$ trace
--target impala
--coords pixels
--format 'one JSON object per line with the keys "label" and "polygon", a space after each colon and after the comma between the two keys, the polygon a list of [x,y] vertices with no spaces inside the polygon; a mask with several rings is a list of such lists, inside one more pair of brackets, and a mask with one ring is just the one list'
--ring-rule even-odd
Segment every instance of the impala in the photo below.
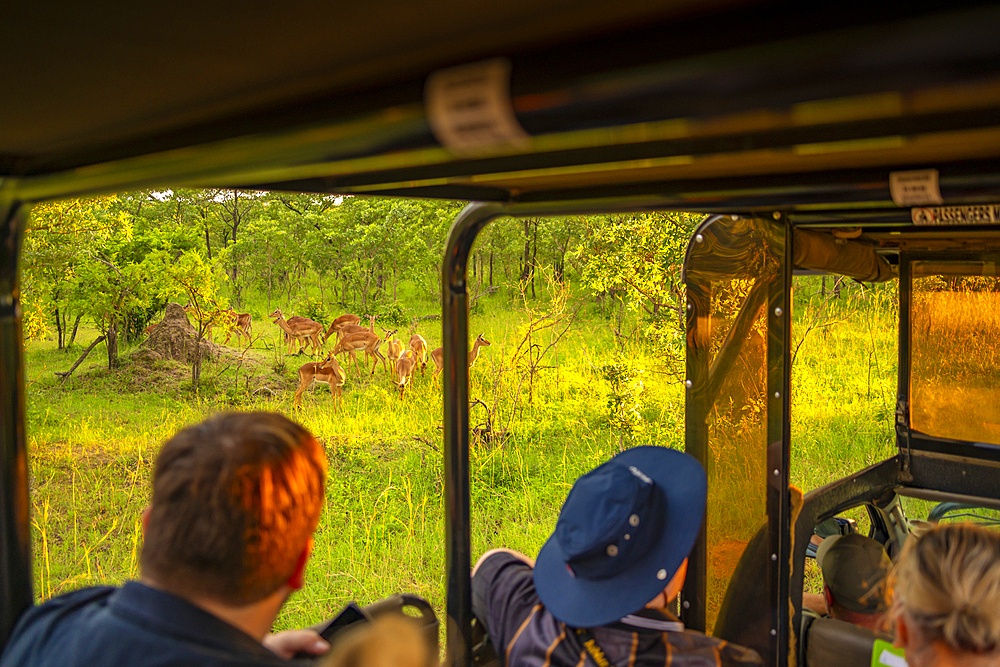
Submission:
{"label": "impala", "polygon": [[301,397],[304,391],[316,382],[325,383],[330,387],[331,395],[333,396],[334,410],[338,409],[338,404],[342,402],[342,387],[346,379],[346,374],[331,351],[321,362],[309,362],[300,367],[298,374],[300,383],[294,397],[295,406],[301,407]]}
{"label": "impala", "polygon": [[227,322],[225,344],[228,345],[231,335],[235,332],[238,344],[242,336],[246,337],[248,346],[252,343],[251,337],[252,317],[250,313],[238,313],[230,309],[222,312],[225,314]]}
{"label": "impala", "polygon": [[426,369],[427,349],[427,344],[424,338],[418,334],[413,334],[409,341],[409,348],[420,361],[422,374],[424,374]]}
{"label": "impala", "polygon": [[361,319],[358,315],[350,314],[344,314],[334,319],[333,321],[324,335],[324,344],[326,340],[343,326],[348,325],[358,325]]}
{"label": "impala", "polygon": [[312,344],[315,354],[320,352],[319,335],[325,330],[322,324],[306,318],[286,320],[280,309],[277,309],[268,316],[277,319],[273,320],[287,335],[288,349],[287,354],[291,354],[291,348],[295,341],[299,340],[300,348],[298,353],[300,355],[306,344]]}
{"label": "impala", "polygon": [[387,347],[386,354],[388,358],[391,373],[395,376],[396,370],[396,363],[403,351],[403,345],[401,340],[392,338],[398,330],[389,331],[383,328],[384,337]]}
{"label": "impala", "polygon": [[[489,346],[492,344],[485,338],[483,334],[479,334],[474,342],[473,347],[469,353],[468,366],[471,368],[478,358],[480,348],[484,346]],[[435,370],[433,376],[435,381],[443,369],[443,347],[438,347],[430,353],[431,358],[435,365]]]}
{"label": "impala", "polygon": [[356,324],[341,324],[336,330],[338,339],[345,335],[355,333],[368,332],[375,333],[374,322],[377,316],[371,315],[369,317],[369,326],[367,327]]}
{"label": "impala", "polygon": [[357,369],[359,363],[355,352],[363,351],[367,357],[373,357],[373,363],[371,374],[374,375],[378,360],[382,360],[385,370],[388,371],[386,359],[379,350],[382,339],[372,332],[367,330],[357,333],[345,334],[337,343],[333,351],[335,355],[347,352],[354,361]]}
{"label": "impala", "polygon": [[407,385],[412,383],[412,375],[417,363],[417,359],[412,350],[406,350],[401,352],[395,363],[396,373],[396,383],[399,389],[400,400],[402,399],[404,391]]}

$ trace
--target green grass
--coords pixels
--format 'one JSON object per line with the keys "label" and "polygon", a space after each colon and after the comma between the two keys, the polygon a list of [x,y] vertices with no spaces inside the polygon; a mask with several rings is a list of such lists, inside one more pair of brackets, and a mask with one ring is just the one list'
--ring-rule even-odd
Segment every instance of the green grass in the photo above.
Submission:
{"label": "green grass", "polygon": [[[296,369],[306,358],[287,358],[274,348],[279,335],[254,302],[254,333],[260,336],[237,383],[232,362],[206,364],[202,394],[192,396],[187,368],[165,362],[152,370],[132,363],[108,373],[101,346],[61,389],[52,372],[68,368],[81,347],[66,355],[44,341],[27,346],[28,412],[36,595],[46,597],[85,585],[120,582],[136,575],[140,516],[147,499],[150,469],[160,443],[177,429],[222,409],[285,411],[306,425],[324,444],[331,464],[325,507],[305,588],[290,599],[277,623],[282,628],[318,623],[352,598],[364,604],[401,590],[424,594],[443,615],[444,585],[440,390],[427,370],[400,401],[380,366],[372,380],[349,369],[342,410],[335,414],[325,385],[305,394],[301,411],[292,408]],[[665,364],[662,351],[631,341],[619,352],[608,322],[595,305],[585,305],[574,327],[541,363],[529,400],[524,367],[512,359],[529,315],[518,304],[497,295],[472,314],[469,331],[492,340],[472,370],[471,395],[494,409],[493,429],[508,431],[502,444],[474,446],[471,456],[473,554],[500,545],[535,554],[552,530],[563,499],[576,477],[618,452],[618,434],[608,426],[608,386],[601,367],[623,357],[644,370],[638,412],[641,417],[629,443],[683,447],[684,386],[665,369],[684,365],[680,359]],[[891,419],[895,388],[894,315],[888,296],[851,289],[822,306],[828,325],[812,329],[799,349],[793,375],[793,481],[806,491],[893,454]],[[796,292],[794,346],[822,308],[816,278]],[[432,349],[440,344],[440,321],[426,321],[419,328]],[[473,427],[485,422],[485,408],[476,405],[470,414]],[[409,315],[433,312],[429,304],[418,302]],[[274,397],[251,393],[264,384],[275,390]],[[77,339],[86,344],[97,335],[87,329]],[[542,332],[535,341],[547,346],[552,332]]]}

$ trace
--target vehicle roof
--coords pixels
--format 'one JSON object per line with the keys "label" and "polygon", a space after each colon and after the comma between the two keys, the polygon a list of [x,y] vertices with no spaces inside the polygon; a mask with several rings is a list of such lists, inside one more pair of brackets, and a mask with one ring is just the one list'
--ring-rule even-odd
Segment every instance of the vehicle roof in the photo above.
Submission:
{"label": "vehicle roof", "polygon": [[[811,9],[800,3],[674,0],[458,2],[284,3],[279,13],[226,1],[59,6],[23,2],[5,8],[0,55],[0,174],[8,197],[35,200],[146,187],[205,186],[433,197],[520,203],[620,200],[629,207],[738,212],[785,210],[795,224],[909,224],[909,209],[894,202],[888,185],[891,170],[938,169],[942,199],[948,205],[998,200],[1000,193],[1000,50],[993,28],[1000,22],[999,6],[979,3],[911,9],[909,14],[857,4]],[[499,57],[503,74],[483,94],[495,96],[492,114],[513,119],[512,129],[463,147],[444,132],[453,121],[427,84],[443,68]]]}

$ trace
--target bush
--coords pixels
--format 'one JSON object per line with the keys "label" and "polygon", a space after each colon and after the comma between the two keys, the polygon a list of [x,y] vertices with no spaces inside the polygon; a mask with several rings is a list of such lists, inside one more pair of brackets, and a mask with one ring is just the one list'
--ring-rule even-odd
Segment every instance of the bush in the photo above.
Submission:
{"label": "bush", "polygon": [[312,300],[307,295],[303,300],[299,302],[296,312],[301,314],[306,317],[315,321],[324,323],[331,319],[325,307],[321,302]]}
{"label": "bush", "polygon": [[391,325],[400,326],[406,326],[410,324],[410,318],[404,311],[402,304],[397,300],[392,302],[379,304],[375,309],[374,313],[383,326]]}

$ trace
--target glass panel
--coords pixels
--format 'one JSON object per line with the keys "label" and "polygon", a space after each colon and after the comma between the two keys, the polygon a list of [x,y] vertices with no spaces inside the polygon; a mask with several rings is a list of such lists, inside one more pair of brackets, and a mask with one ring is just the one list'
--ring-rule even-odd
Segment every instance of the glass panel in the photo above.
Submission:
{"label": "glass panel", "polygon": [[[708,579],[707,584],[707,629],[713,630],[730,580],[747,544],[757,531],[767,523],[766,490],[766,444],[767,433],[766,410],[767,348],[765,300],[749,293],[755,288],[766,293],[766,284],[737,279],[713,284],[713,306],[712,358],[716,359],[727,335],[737,323],[736,315],[744,303],[757,314],[742,325],[748,330],[742,338],[739,351],[723,375],[717,398],[708,413],[709,488],[707,518]],[[766,591],[765,582],[757,582],[761,595]]]}
{"label": "glass panel", "polygon": [[958,262],[916,261],[912,265],[910,421],[912,429],[934,436],[977,442],[1000,443],[1000,284],[993,261]]}
{"label": "glass panel", "polygon": [[[722,219],[700,230],[686,265],[689,299],[697,300],[695,320],[689,334],[689,371],[694,383],[688,407],[689,417],[688,449],[702,453],[710,481],[706,522],[706,631],[724,633],[724,638],[739,642],[751,618],[769,619],[767,532],[760,530],[767,526],[767,305],[769,290],[781,267],[780,259],[784,240],[782,230],[768,221]],[[739,563],[740,573],[736,586],[729,586]],[[747,609],[746,602],[753,601],[759,608]]]}

